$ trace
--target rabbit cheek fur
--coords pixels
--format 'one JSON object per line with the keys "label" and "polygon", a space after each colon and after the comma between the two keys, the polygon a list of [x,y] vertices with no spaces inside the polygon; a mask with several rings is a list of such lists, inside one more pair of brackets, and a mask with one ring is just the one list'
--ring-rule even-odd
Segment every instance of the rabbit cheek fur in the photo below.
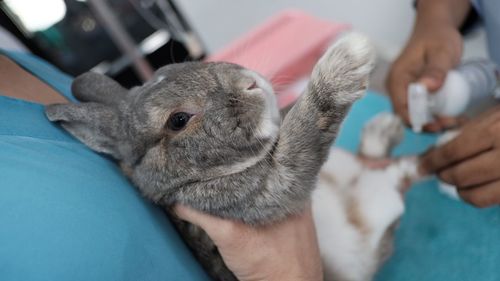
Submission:
{"label": "rabbit cheek fur", "polygon": [[[265,225],[282,219],[287,216],[301,212],[311,197],[321,167],[336,136],[341,123],[353,102],[362,97],[367,86],[369,74],[374,64],[374,52],[366,38],[357,34],[349,34],[336,41],[327,51],[314,68],[310,81],[305,92],[285,117],[281,125],[271,86],[257,74],[238,66],[226,63],[202,63],[196,62],[170,65],[157,70],[154,78],[142,86],[127,90],[105,76],[92,73],[83,74],[75,80],[72,87],[74,95],[82,103],[51,105],[47,107],[46,114],[51,121],[59,121],[64,128],[94,150],[111,155],[119,161],[124,171],[147,198],[168,208],[175,203],[181,203],[220,217],[240,220],[251,225]],[[182,235],[210,274],[218,280],[236,280],[233,274],[226,268],[215,247],[203,231],[194,226],[173,218]],[[185,112],[192,116],[183,130],[175,131],[168,127],[170,118],[177,112]]]}

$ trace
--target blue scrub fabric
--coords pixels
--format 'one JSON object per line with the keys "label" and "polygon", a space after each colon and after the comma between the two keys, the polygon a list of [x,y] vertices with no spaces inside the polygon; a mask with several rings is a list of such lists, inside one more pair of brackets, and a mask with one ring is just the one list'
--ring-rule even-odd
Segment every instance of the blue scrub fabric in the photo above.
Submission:
{"label": "blue scrub fabric", "polygon": [[[49,122],[44,115],[42,105],[0,96],[0,281],[59,280],[92,281],[185,280],[210,280],[178,235],[161,208],[146,201],[122,175],[115,163],[106,157],[93,152],[69,135],[58,126]],[[72,100],[70,89],[71,78],[44,62],[31,55],[19,53],[6,53],[15,61]]]}

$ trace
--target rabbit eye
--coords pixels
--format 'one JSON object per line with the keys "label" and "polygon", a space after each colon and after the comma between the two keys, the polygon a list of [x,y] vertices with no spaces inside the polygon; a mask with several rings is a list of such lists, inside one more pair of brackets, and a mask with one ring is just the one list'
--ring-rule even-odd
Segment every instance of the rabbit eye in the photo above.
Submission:
{"label": "rabbit eye", "polygon": [[192,116],[191,114],[183,112],[179,112],[172,114],[169,118],[167,122],[167,127],[172,130],[174,131],[178,131],[184,128]]}

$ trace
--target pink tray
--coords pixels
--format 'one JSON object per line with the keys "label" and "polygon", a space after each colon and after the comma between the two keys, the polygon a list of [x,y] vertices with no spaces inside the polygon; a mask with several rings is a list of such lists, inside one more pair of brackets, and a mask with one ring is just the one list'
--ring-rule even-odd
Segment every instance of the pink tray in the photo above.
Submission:
{"label": "pink tray", "polygon": [[348,24],[336,23],[319,19],[298,10],[288,10],[277,15],[227,46],[220,51],[208,57],[206,61],[225,61],[235,63],[256,71],[267,77],[272,83],[278,95],[278,103],[280,107],[286,106],[295,100],[300,94],[315,63],[331,42],[342,32],[350,28]]}

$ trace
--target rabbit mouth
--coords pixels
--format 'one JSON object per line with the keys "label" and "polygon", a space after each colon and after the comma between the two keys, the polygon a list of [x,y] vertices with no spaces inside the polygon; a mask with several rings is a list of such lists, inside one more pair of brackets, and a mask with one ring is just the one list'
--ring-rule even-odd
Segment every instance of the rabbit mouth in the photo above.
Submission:
{"label": "rabbit mouth", "polygon": [[264,108],[261,114],[260,118],[259,123],[256,130],[256,137],[261,138],[271,138],[277,135],[279,130],[280,120],[280,116],[274,91],[270,83],[263,77],[259,74],[255,72],[249,70],[245,70],[244,74],[253,78],[253,82],[247,87],[246,91],[251,94],[257,93],[261,94],[264,100]]}
{"label": "rabbit mouth", "polygon": [[280,123],[280,118],[279,111],[277,107],[276,100],[274,93],[270,93],[264,94],[265,103],[264,109],[261,115],[261,119],[256,132],[258,137],[264,138],[268,138],[278,134]]}

